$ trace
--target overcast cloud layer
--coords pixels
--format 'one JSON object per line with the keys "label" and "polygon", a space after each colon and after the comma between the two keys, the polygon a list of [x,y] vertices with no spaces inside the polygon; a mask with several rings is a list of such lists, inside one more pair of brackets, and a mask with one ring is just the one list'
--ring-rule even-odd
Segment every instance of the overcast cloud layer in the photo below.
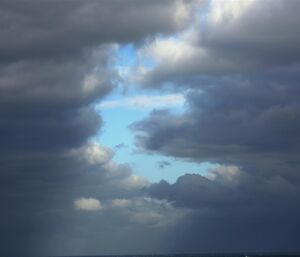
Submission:
{"label": "overcast cloud layer", "polygon": [[[299,133],[300,129],[299,83],[300,39],[298,31],[300,5],[299,1],[164,1],[89,1],[4,1],[0,3],[0,195],[1,203],[0,226],[0,256],[74,255],[178,252],[265,251],[298,250],[300,183]],[[188,111],[176,115],[167,110],[154,110],[149,117],[132,125],[139,149],[150,153],[154,152],[198,162],[207,161],[219,164],[204,176],[189,174],[180,177],[174,185],[164,181],[154,184],[136,175],[128,165],[113,163],[113,150],[92,141],[92,137],[101,130],[102,120],[93,106],[113,91],[121,77],[114,68],[115,56],[118,47],[132,42],[138,50],[139,65],[131,69],[128,83],[137,84],[144,89],[162,92],[167,88],[169,96],[180,96],[180,104],[185,99]],[[142,65],[150,59],[155,64],[151,67]],[[162,169],[166,164],[172,167],[172,163],[160,163]]]}

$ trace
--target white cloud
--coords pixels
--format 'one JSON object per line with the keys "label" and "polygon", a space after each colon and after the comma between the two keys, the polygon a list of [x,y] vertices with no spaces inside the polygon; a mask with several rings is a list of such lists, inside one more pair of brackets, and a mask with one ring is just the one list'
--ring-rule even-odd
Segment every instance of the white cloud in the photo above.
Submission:
{"label": "white cloud", "polygon": [[145,178],[134,174],[133,175],[132,170],[128,164],[118,164],[114,162],[110,161],[112,162],[109,162],[104,166],[107,171],[106,175],[107,179],[108,179],[117,183],[120,188],[127,190],[132,190],[141,189],[150,186],[150,182]]}
{"label": "white cloud", "polygon": [[143,177],[132,174],[126,178],[125,179],[121,181],[121,184],[124,188],[129,189],[137,189],[147,187],[149,186],[149,181]]}
{"label": "white cloud", "polygon": [[96,106],[97,109],[101,109],[122,108],[143,109],[162,108],[181,106],[184,105],[185,101],[185,97],[181,94],[167,94],[169,95],[157,96],[153,96],[143,95],[125,98],[116,100],[106,101],[103,102]]}
{"label": "white cloud", "polygon": [[112,150],[108,149],[110,148],[103,147],[98,144],[94,143],[90,143],[84,150],[84,155],[87,160],[92,164],[102,164],[107,162],[112,158],[113,154]]}
{"label": "white cloud", "polygon": [[84,160],[88,162],[89,164],[93,165],[98,164],[100,165],[108,163],[112,158],[114,154],[114,153],[110,148],[104,147],[95,142],[91,142],[87,144],[78,149],[75,149],[71,150],[70,154],[72,155],[79,156],[79,158]]}
{"label": "white cloud", "polygon": [[237,166],[233,165],[218,165],[218,166],[209,170],[208,169],[208,174],[206,176],[208,179],[220,182],[226,183],[227,185],[231,184],[232,185],[238,184],[242,178],[243,178],[247,175]]}
{"label": "white cloud", "polygon": [[180,38],[175,38],[169,37],[171,38],[160,38],[156,39],[151,43],[139,51],[139,58],[149,58],[156,63],[168,62],[169,65],[173,65],[176,61],[193,56],[196,50],[192,45]]}
{"label": "white cloud", "polygon": [[101,205],[100,201],[94,198],[79,198],[74,201],[74,205],[77,210],[92,211],[94,211],[102,209],[102,205]]}

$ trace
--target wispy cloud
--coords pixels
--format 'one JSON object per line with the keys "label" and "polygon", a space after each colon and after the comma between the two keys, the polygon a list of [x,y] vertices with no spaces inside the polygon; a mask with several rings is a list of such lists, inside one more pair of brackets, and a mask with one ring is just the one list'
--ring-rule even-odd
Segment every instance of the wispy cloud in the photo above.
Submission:
{"label": "wispy cloud", "polygon": [[142,109],[162,108],[171,107],[175,107],[182,106],[185,102],[185,97],[181,94],[167,94],[169,95],[155,96],[141,95],[137,96],[124,98],[116,100],[105,101],[96,106],[97,109],[106,109],[119,108]]}

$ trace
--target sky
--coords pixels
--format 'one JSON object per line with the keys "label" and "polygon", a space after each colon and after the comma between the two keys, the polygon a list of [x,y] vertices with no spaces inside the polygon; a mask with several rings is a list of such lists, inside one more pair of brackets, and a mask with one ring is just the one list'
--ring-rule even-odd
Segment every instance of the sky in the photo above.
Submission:
{"label": "sky", "polygon": [[[147,117],[153,109],[168,109],[175,113],[180,114],[186,110],[185,95],[184,93],[167,92],[162,94],[158,91],[152,92],[147,91],[137,88],[139,86],[125,83],[128,79],[127,77],[131,75],[131,69],[134,69],[138,61],[138,51],[133,44],[126,44],[118,48],[114,58],[113,66],[121,76],[122,80],[117,83],[117,89],[106,97],[106,98],[95,105],[95,109],[103,119],[103,123],[102,130],[95,136],[94,141],[114,149],[114,155],[113,160],[119,163],[128,163],[134,170],[135,174],[145,177],[151,182],[160,182],[160,180],[165,180],[172,183],[176,182],[178,177],[187,173],[205,174],[208,169],[214,166],[211,162],[195,162],[191,160],[180,158],[182,159],[151,153],[153,154],[144,153],[135,146],[134,137],[130,125],[137,121]],[[142,61],[149,67],[155,68],[149,58]]]}
{"label": "sky", "polygon": [[167,0],[163,1],[131,0],[48,0],[42,1],[31,0],[26,1],[1,1],[0,6],[0,196],[1,201],[0,224],[0,256],[69,256],[131,254],[229,252],[254,252],[299,251],[300,147],[300,55],[299,16],[300,2],[296,0]]}

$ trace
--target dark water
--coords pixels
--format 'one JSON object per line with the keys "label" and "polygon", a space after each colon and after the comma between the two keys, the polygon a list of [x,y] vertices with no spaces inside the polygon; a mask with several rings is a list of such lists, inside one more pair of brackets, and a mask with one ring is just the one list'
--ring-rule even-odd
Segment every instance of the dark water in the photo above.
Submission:
{"label": "dark water", "polygon": [[[296,257],[300,257],[300,253],[229,253],[219,254],[221,253],[215,254],[210,254],[212,253],[208,254],[164,254],[134,255],[115,255],[95,256],[75,256],[78,257],[247,257]],[[69,256],[67,257],[71,257],[73,256]]]}

